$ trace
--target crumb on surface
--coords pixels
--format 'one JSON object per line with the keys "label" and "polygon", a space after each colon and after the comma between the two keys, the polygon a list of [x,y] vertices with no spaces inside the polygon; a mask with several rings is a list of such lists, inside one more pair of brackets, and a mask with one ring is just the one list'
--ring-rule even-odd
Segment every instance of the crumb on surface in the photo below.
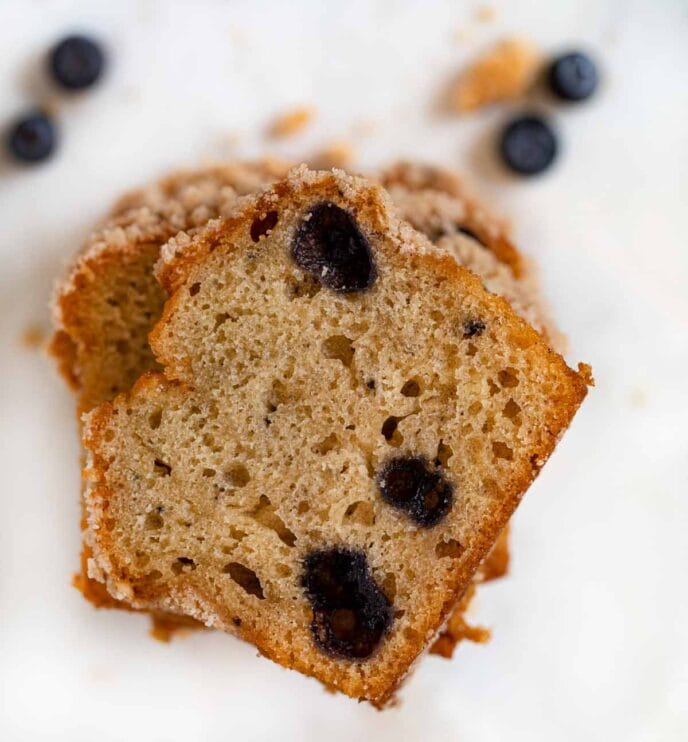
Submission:
{"label": "crumb on surface", "polygon": [[307,106],[299,106],[283,113],[274,119],[269,129],[269,135],[274,138],[280,138],[293,136],[299,133],[307,126],[311,123],[315,116],[315,108]]}
{"label": "crumb on surface", "polygon": [[314,168],[321,169],[325,169],[338,168],[345,169],[351,165],[355,158],[355,152],[351,144],[345,141],[341,140],[330,143],[320,150],[311,158],[311,162]]}
{"label": "crumb on surface", "polygon": [[33,323],[26,326],[20,337],[20,344],[26,348],[33,349],[38,349],[43,346],[46,338],[46,329],[37,323]]}
{"label": "crumb on surface", "polygon": [[493,22],[496,18],[497,14],[496,10],[493,6],[487,5],[481,5],[476,9],[475,13],[475,17],[479,22],[486,23]]}
{"label": "crumb on surface", "polygon": [[524,40],[516,38],[508,38],[498,43],[476,59],[464,69],[452,87],[450,94],[452,109],[458,112],[470,112],[496,102],[515,98],[523,94],[534,80],[540,63],[540,55],[532,44]]}

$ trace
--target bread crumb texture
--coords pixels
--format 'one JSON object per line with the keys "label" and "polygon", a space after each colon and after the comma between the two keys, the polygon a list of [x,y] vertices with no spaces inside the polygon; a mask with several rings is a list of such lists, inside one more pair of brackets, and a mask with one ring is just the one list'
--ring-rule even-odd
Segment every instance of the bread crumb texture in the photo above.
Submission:
{"label": "bread crumb texture", "polygon": [[531,43],[519,38],[508,38],[500,42],[476,59],[460,74],[451,91],[451,103],[454,110],[461,113],[471,112],[491,104],[516,98],[524,94],[534,80],[540,65],[541,55]]}
{"label": "bread crumb texture", "polygon": [[157,275],[170,297],[149,341],[163,372],[145,374],[129,392],[99,406],[85,418],[88,539],[94,554],[89,573],[105,581],[111,594],[136,606],[178,612],[245,638],[274,661],[313,676],[349,695],[384,705],[414,660],[439,631],[586,394],[585,384],[505,302],[483,290],[479,280],[399,219],[381,188],[340,173],[316,173],[301,167],[258,197],[244,199],[235,214],[164,248]]}

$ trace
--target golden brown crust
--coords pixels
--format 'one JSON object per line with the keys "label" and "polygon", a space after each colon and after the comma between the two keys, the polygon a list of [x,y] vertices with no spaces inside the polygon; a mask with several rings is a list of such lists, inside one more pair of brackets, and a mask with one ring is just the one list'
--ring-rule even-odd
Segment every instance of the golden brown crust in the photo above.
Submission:
{"label": "golden brown crust", "polygon": [[[191,241],[173,241],[165,248],[159,270],[160,280],[170,294],[161,320],[150,336],[150,342],[165,373],[142,376],[130,392],[96,409],[90,416],[83,443],[93,456],[87,475],[91,483],[87,499],[90,515],[90,530],[97,566],[104,571],[110,590],[125,595],[136,605],[183,606],[183,611],[256,644],[261,653],[286,666],[323,679],[348,694],[383,704],[390,698],[406,670],[425,645],[428,637],[441,626],[467,588],[468,582],[499,535],[524,492],[544,464],[585,395],[585,383],[554,352],[545,347],[539,335],[516,315],[503,299],[484,293],[478,279],[463,269],[451,257],[434,252],[425,241],[403,226],[397,234],[388,215],[389,203],[383,191],[339,174],[313,174],[301,170],[244,206],[237,215],[210,226]],[[353,210],[369,232],[410,245],[384,255],[391,268],[412,265],[419,271],[426,271],[462,293],[471,295],[489,316],[497,318],[510,345],[537,358],[549,386],[547,412],[527,459],[514,462],[510,473],[501,484],[488,521],[483,522],[455,572],[447,578],[445,588],[428,598],[427,610],[410,637],[395,645],[393,657],[383,653],[372,672],[365,667],[353,674],[350,667],[299,652],[270,636],[245,625],[232,626],[222,606],[214,604],[193,572],[179,581],[172,594],[164,583],[130,577],[125,566],[118,562],[117,550],[108,533],[108,509],[113,495],[108,486],[108,463],[101,452],[107,450],[106,437],[119,407],[134,406],[152,396],[176,390],[182,400],[186,391],[174,379],[184,379],[189,372],[170,338],[169,328],[186,297],[188,286],[210,255],[232,255],[255,217],[262,218],[269,210],[288,211],[292,204],[304,204],[313,199],[342,203]]]}
{"label": "golden brown crust", "polygon": [[416,192],[423,191],[446,194],[458,200],[464,205],[465,213],[461,225],[473,232],[484,245],[493,252],[501,261],[509,266],[517,279],[524,275],[523,259],[510,237],[506,224],[488,211],[485,207],[471,192],[456,174],[444,168],[416,163],[401,161],[382,171],[380,181],[385,188],[392,189],[397,186]]}

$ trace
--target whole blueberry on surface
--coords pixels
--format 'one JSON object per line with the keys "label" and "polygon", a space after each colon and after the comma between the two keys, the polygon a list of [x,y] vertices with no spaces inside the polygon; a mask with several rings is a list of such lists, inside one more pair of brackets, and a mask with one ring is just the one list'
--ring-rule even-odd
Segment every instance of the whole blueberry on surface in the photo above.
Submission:
{"label": "whole blueberry on surface", "polygon": [[570,52],[554,59],[548,68],[547,77],[549,86],[554,95],[563,100],[570,101],[582,101],[591,97],[597,88],[598,80],[598,73],[594,62],[586,55],[579,52]]}
{"label": "whole blueberry on surface", "polygon": [[554,130],[546,120],[536,115],[526,115],[515,119],[508,123],[502,132],[500,142],[500,151],[503,161],[512,171],[524,175],[534,175],[543,172],[552,164],[556,157],[558,149],[557,139]]}
{"label": "whole blueberry on surface", "polygon": [[83,90],[95,84],[101,76],[105,65],[105,57],[101,46],[95,41],[85,36],[73,35],[63,39],[50,51],[48,59],[50,73],[56,82],[62,87],[69,90]]}
{"label": "whole blueberry on surface", "polygon": [[28,162],[38,162],[47,159],[53,152],[57,141],[55,125],[50,117],[43,113],[33,113],[19,119],[10,127],[7,138],[7,147],[10,153],[17,161]]}

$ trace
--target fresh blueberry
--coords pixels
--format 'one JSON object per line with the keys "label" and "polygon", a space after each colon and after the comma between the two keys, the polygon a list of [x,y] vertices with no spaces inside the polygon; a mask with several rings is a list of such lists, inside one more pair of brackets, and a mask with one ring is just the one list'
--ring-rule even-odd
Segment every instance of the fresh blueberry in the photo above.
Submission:
{"label": "fresh blueberry", "polygon": [[524,116],[513,120],[506,126],[501,135],[500,148],[501,155],[505,163],[511,170],[524,175],[533,175],[543,172],[554,162],[558,149],[557,138],[551,126],[543,119],[537,116]]}
{"label": "fresh blueberry", "polygon": [[84,36],[74,35],[65,38],[52,49],[49,55],[49,69],[54,79],[61,87],[71,90],[80,90],[85,89],[95,84],[102,74],[105,64],[105,57],[102,49],[98,43]]}
{"label": "fresh blueberry", "polygon": [[581,101],[587,99],[595,92],[598,82],[598,74],[594,62],[587,56],[578,52],[571,52],[554,59],[548,70],[547,77],[550,89],[559,98],[568,101]]}
{"label": "fresh blueberry", "polygon": [[10,128],[7,139],[7,146],[10,153],[16,160],[24,162],[37,162],[47,159],[52,153],[56,144],[56,132],[54,123],[48,116],[42,113],[34,113],[17,120]]}

